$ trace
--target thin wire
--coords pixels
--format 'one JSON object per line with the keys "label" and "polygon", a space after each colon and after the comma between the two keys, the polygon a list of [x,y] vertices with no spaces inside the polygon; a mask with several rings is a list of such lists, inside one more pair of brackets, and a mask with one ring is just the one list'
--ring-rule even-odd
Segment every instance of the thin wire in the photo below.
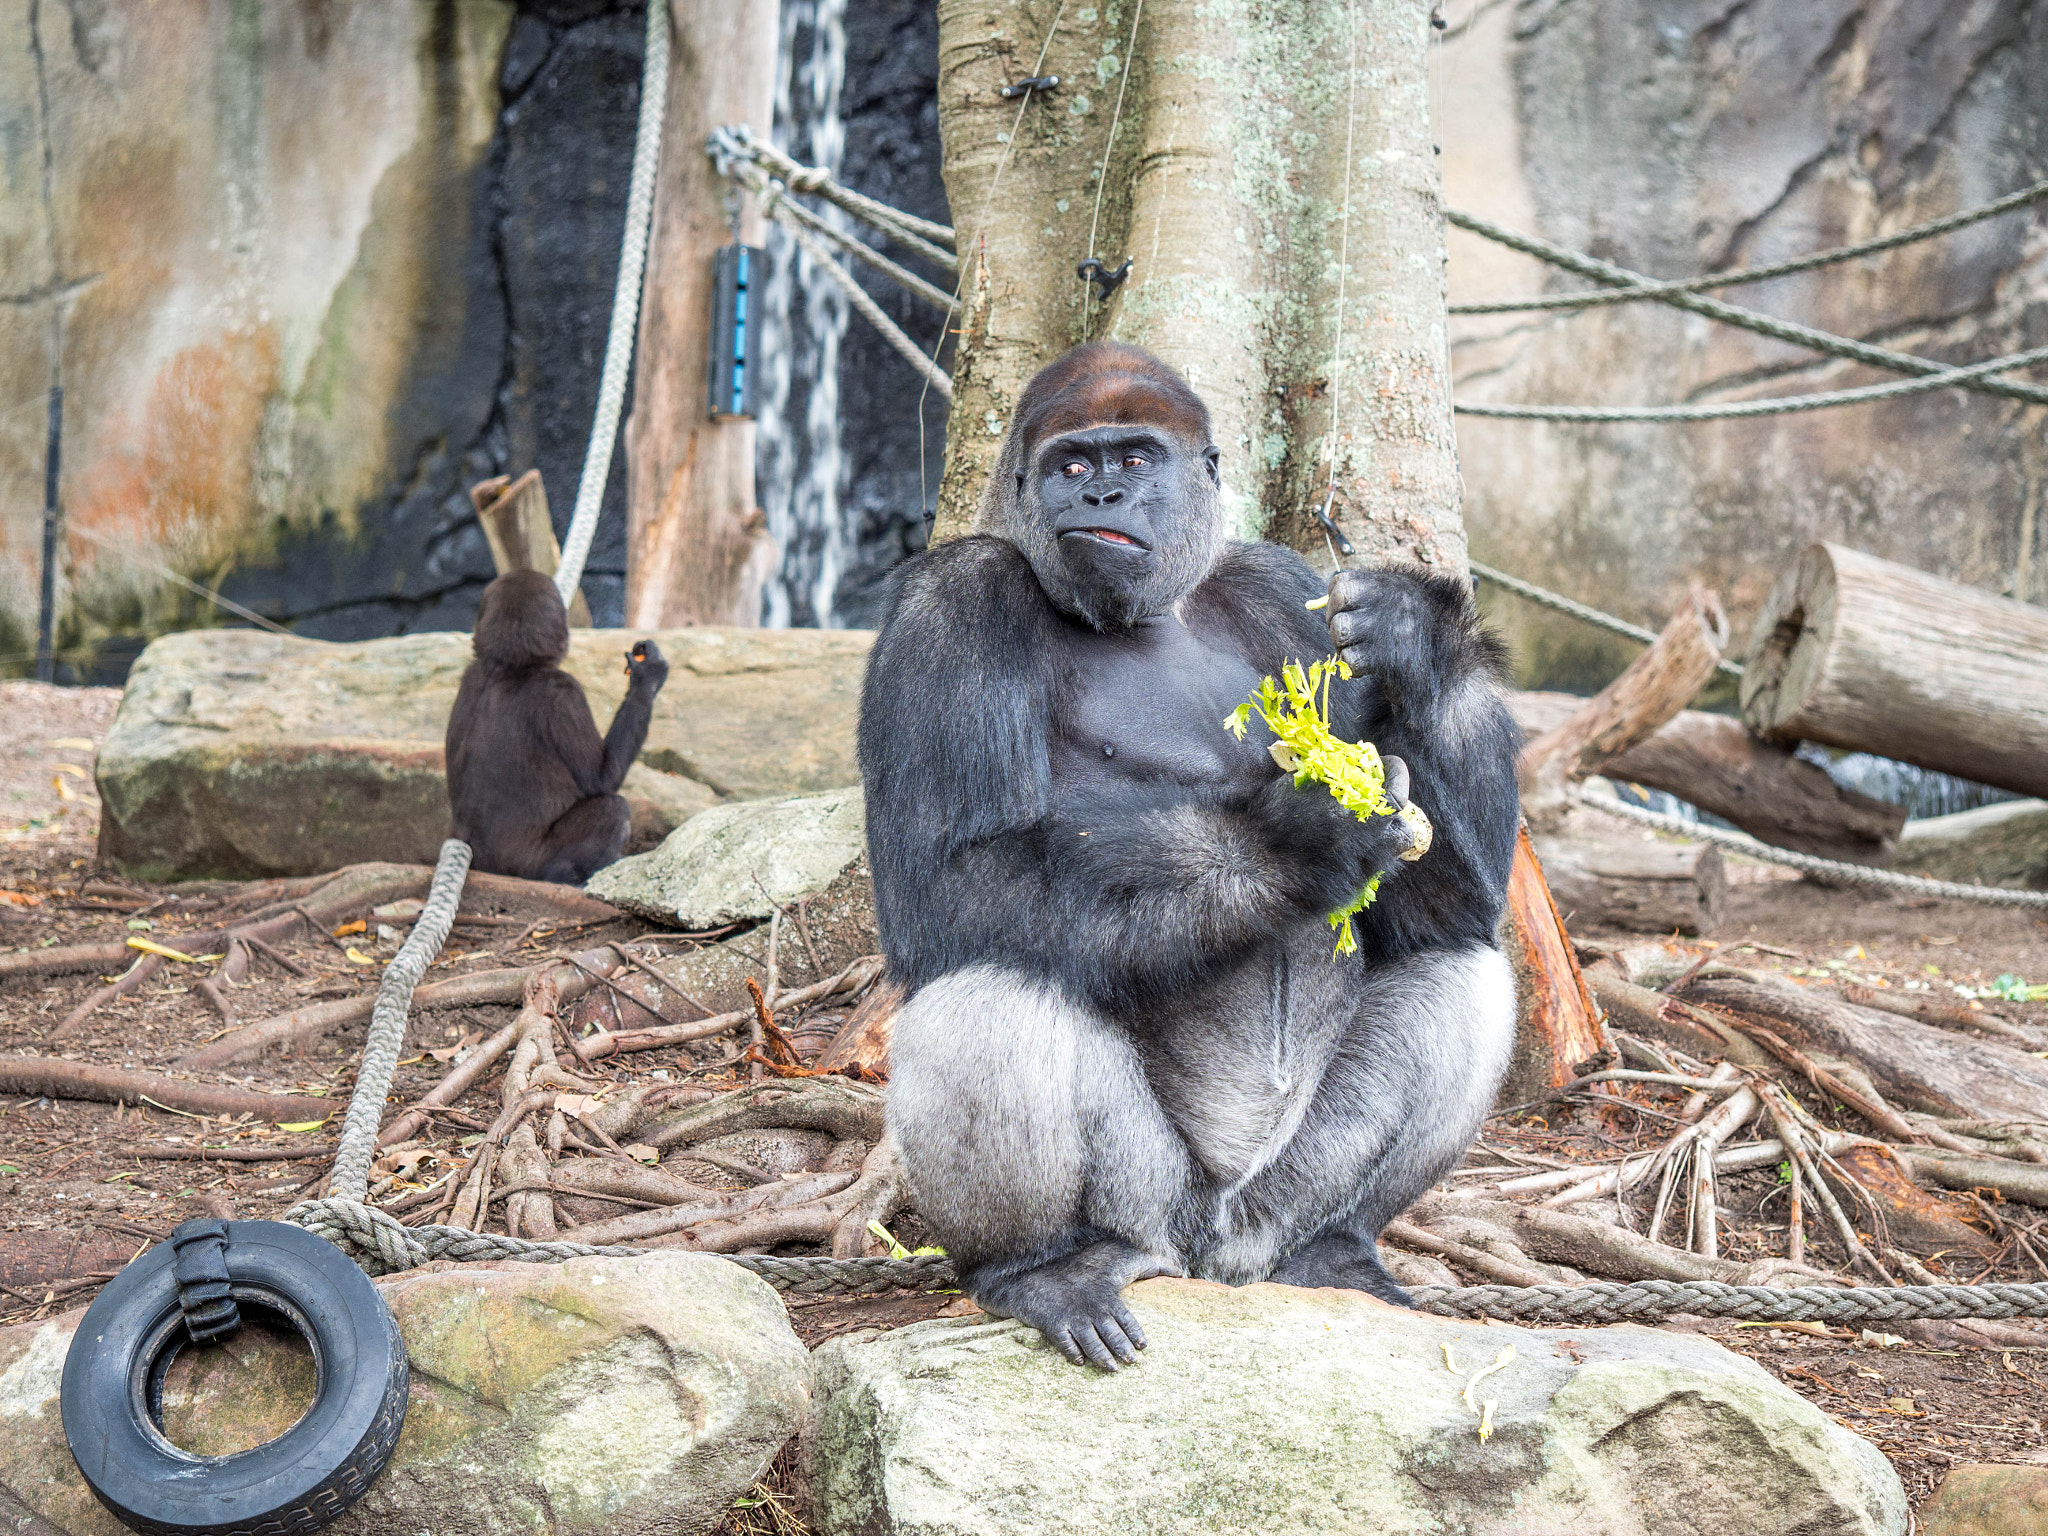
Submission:
{"label": "thin wire", "polygon": [[[1097,187],[1088,243],[1088,258],[1097,258],[1095,243],[1099,225],[1099,217],[1107,180],[1107,168],[1113,153],[1114,143],[1127,86],[1136,33],[1142,16],[1143,0],[1136,0],[1131,28],[1120,67],[1119,89],[1101,163],[1097,173]],[[1084,340],[1089,337],[1096,283],[1083,276],[1083,319],[1082,332]],[[1107,302],[1108,295],[1104,293],[1102,301]]]}
{"label": "thin wire", "polygon": [[[1022,96],[1009,134],[1000,139],[1002,146],[996,169],[977,217],[973,232],[964,243],[957,238],[959,226],[955,226],[955,248],[960,259],[954,296],[959,306],[955,313],[965,316],[964,290],[970,266],[970,248],[978,247],[986,227],[988,215],[1023,118],[1037,92],[1027,90]],[[916,409],[920,453],[920,508],[924,505],[928,489],[927,439],[923,411],[931,386],[928,376],[919,396]],[[1033,77],[1042,74],[1044,62],[1063,15],[1067,0],[1060,0],[1032,70]],[[948,331],[943,325],[930,356],[934,367]]]}
{"label": "thin wire", "polygon": [[74,524],[67,524],[65,531],[102,547],[114,547],[123,559],[152,570],[226,611],[241,617],[262,628],[283,636],[299,638],[294,632],[200,584],[165,564],[139,552],[127,544],[118,544],[112,539]]}
{"label": "thin wire", "polygon": [[1352,0],[1346,13],[1351,45],[1349,61],[1346,143],[1340,225],[1339,291],[1337,299],[1333,353],[1330,375],[1332,402],[1331,432],[1326,454],[1330,473],[1325,497],[1318,521],[1323,527],[1334,567],[1339,562],[1330,531],[1330,511],[1334,503],[1337,446],[1341,438],[1344,398],[1340,380],[1348,273],[1348,228],[1351,197],[1357,75],[1357,45],[1356,0]]}

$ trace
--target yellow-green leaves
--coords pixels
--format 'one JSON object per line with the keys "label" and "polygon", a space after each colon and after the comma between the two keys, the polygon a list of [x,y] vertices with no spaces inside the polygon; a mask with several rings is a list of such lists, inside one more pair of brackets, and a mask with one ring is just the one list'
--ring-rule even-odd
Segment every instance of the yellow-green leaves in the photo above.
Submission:
{"label": "yellow-green leaves", "polygon": [[[1241,741],[1255,712],[1277,739],[1270,749],[1283,768],[1292,771],[1297,788],[1317,781],[1360,820],[1398,813],[1384,792],[1384,766],[1373,744],[1344,742],[1330,731],[1328,698],[1331,680],[1353,675],[1341,658],[1333,657],[1304,666],[1289,661],[1278,681],[1268,676],[1248,701],[1225,719],[1225,725]],[[1332,956],[1356,952],[1357,944],[1351,919],[1374,900],[1381,879],[1377,874],[1354,901],[1326,919],[1339,936]]]}

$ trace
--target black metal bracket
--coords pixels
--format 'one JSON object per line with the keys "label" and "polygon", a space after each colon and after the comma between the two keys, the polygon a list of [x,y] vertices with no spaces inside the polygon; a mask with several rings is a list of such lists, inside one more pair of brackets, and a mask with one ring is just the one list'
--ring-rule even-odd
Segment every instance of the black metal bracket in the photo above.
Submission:
{"label": "black metal bracket", "polygon": [[230,1292],[230,1277],[226,1256],[228,1225],[224,1220],[200,1218],[181,1224],[169,1237],[175,1251],[174,1274],[187,1334],[193,1344],[203,1344],[233,1335],[240,1327],[239,1309]]}
{"label": "black metal bracket", "polygon": [[1332,541],[1341,555],[1348,557],[1355,553],[1355,548],[1330,515],[1330,508],[1335,496],[1332,491],[1314,510],[1314,518]]}
{"label": "black metal bracket", "polygon": [[1033,91],[1051,91],[1060,85],[1060,77],[1056,75],[1043,75],[1030,77],[1002,88],[1000,94],[1005,99],[1016,99],[1027,95]]}
{"label": "black metal bracket", "polygon": [[1091,256],[1077,264],[1076,275],[1097,285],[1100,299],[1106,300],[1119,287],[1129,274],[1133,259],[1127,256],[1119,267],[1110,269],[1099,259]]}

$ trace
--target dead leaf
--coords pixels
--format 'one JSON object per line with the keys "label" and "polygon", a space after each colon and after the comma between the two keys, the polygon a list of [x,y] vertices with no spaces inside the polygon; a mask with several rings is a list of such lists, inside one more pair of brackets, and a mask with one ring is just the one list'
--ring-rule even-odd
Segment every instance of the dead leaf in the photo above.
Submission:
{"label": "dead leaf", "polygon": [[481,1031],[472,1030],[463,1034],[459,1040],[450,1046],[428,1049],[427,1054],[437,1061],[447,1063],[464,1056],[482,1040]]}
{"label": "dead leaf", "polygon": [[350,961],[360,965],[372,966],[378,963],[374,957],[364,954],[353,946],[346,946],[344,952]]}
{"label": "dead leaf", "polygon": [[45,899],[40,896],[8,890],[0,889],[0,902],[19,907],[40,906]]}
{"label": "dead leaf", "polygon": [[624,1153],[635,1161],[649,1166],[658,1165],[660,1158],[659,1150],[645,1144],[635,1142],[620,1148]]}
{"label": "dead leaf", "polygon": [[332,937],[341,938],[357,934],[361,934],[367,931],[367,922],[362,919],[358,919],[332,930]]}

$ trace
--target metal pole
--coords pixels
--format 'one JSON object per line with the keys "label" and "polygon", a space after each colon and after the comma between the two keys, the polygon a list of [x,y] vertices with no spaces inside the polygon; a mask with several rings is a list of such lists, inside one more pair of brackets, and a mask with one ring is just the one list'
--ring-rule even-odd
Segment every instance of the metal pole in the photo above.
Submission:
{"label": "metal pole", "polygon": [[54,682],[53,640],[57,530],[59,513],[59,482],[63,392],[61,385],[52,385],[50,391],[46,462],[46,491],[43,531],[40,608],[35,677],[40,683]]}

